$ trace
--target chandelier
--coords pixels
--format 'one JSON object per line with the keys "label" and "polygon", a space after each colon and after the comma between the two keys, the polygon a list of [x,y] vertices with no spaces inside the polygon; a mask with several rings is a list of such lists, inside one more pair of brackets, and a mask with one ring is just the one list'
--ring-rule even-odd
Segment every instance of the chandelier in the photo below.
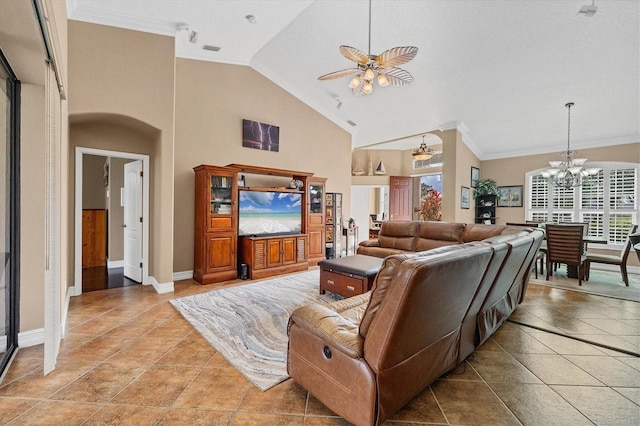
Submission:
{"label": "chandelier", "polygon": [[549,161],[550,167],[541,171],[540,174],[551,182],[555,186],[567,189],[580,186],[587,182],[591,176],[595,176],[600,172],[601,168],[584,168],[583,166],[587,159],[585,158],[573,158],[578,152],[570,149],[570,111],[574,103],[570,102],[564,105],[568,110],[568,127],[567,150],[562,152],[562,156],[566,159],[563,161]]}
{"label": "chandelier", "polygon": [[418,160],[427,160],[431,158],[434,154],[434,152],[432,148],[428,147],[427,146],[424,140],[425,136],[424,134],[422,137],[422,142],[420,145],[412,154],[413,157]]}

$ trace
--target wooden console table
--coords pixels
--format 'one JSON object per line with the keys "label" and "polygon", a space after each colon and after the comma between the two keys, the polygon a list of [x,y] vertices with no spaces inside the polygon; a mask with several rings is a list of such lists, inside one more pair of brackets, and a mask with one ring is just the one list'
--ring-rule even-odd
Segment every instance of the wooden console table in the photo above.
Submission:
{"label": "wooden console table", "polygon": [[253,237],[240,237],[240,243],[241,251],[240,255],[241,262],[246,264],[248,268],[248,278],[253,280],[293,272],[308,270],[308,244],[307,235],[303,234],[297,235]]}

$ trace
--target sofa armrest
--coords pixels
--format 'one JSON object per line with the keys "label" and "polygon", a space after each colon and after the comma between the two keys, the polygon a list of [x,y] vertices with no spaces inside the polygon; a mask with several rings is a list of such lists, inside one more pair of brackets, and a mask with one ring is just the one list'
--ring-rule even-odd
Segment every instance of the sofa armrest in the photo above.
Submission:
{"label": "sofa armrest", "polygon": [[368,247],[380,247],[378,240],[364,240],[359,243],[359,246]]}
{"label": "sofa armrest", "polygon": [[346,355],[352,358],[363,358],[363,352],[364,340],[358,331],[358,325],[343,317],[336,311],[326,306],[318,304],[310,304],[296,309],[291,315],[289,322],[289,329],[294,322],[295,325],[317,336],[333,347],[337,348]]}

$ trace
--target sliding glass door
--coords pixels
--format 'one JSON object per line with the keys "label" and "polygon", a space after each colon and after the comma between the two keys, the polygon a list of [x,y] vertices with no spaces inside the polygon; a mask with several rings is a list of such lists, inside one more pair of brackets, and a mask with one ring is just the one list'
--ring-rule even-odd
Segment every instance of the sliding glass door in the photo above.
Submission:
{"label": "sliding glass door", "polygon": [[0,51],[0,195],[0,377],[4,372],[17,349],[18,319],[19,247],[19,156],[18,147],[20,83],[13,73],[1,50]]}

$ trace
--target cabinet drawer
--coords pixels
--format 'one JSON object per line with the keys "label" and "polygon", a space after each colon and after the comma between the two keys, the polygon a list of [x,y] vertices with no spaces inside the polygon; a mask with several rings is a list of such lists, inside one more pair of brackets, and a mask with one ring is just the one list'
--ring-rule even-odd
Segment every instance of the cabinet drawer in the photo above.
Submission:
{"label": "cabinet drawer", "polygon": [[363,278],[357,275],[345,274],[330,271],[322,269],[320,277],[320,292],[329,291],[347,297],[355,296],[364,292]]}
{"label": "cabinet drawer", "polygon": [[210,229],[231,229],[232,227],[232,218],[230,217],[211,217],[210,220]]}

